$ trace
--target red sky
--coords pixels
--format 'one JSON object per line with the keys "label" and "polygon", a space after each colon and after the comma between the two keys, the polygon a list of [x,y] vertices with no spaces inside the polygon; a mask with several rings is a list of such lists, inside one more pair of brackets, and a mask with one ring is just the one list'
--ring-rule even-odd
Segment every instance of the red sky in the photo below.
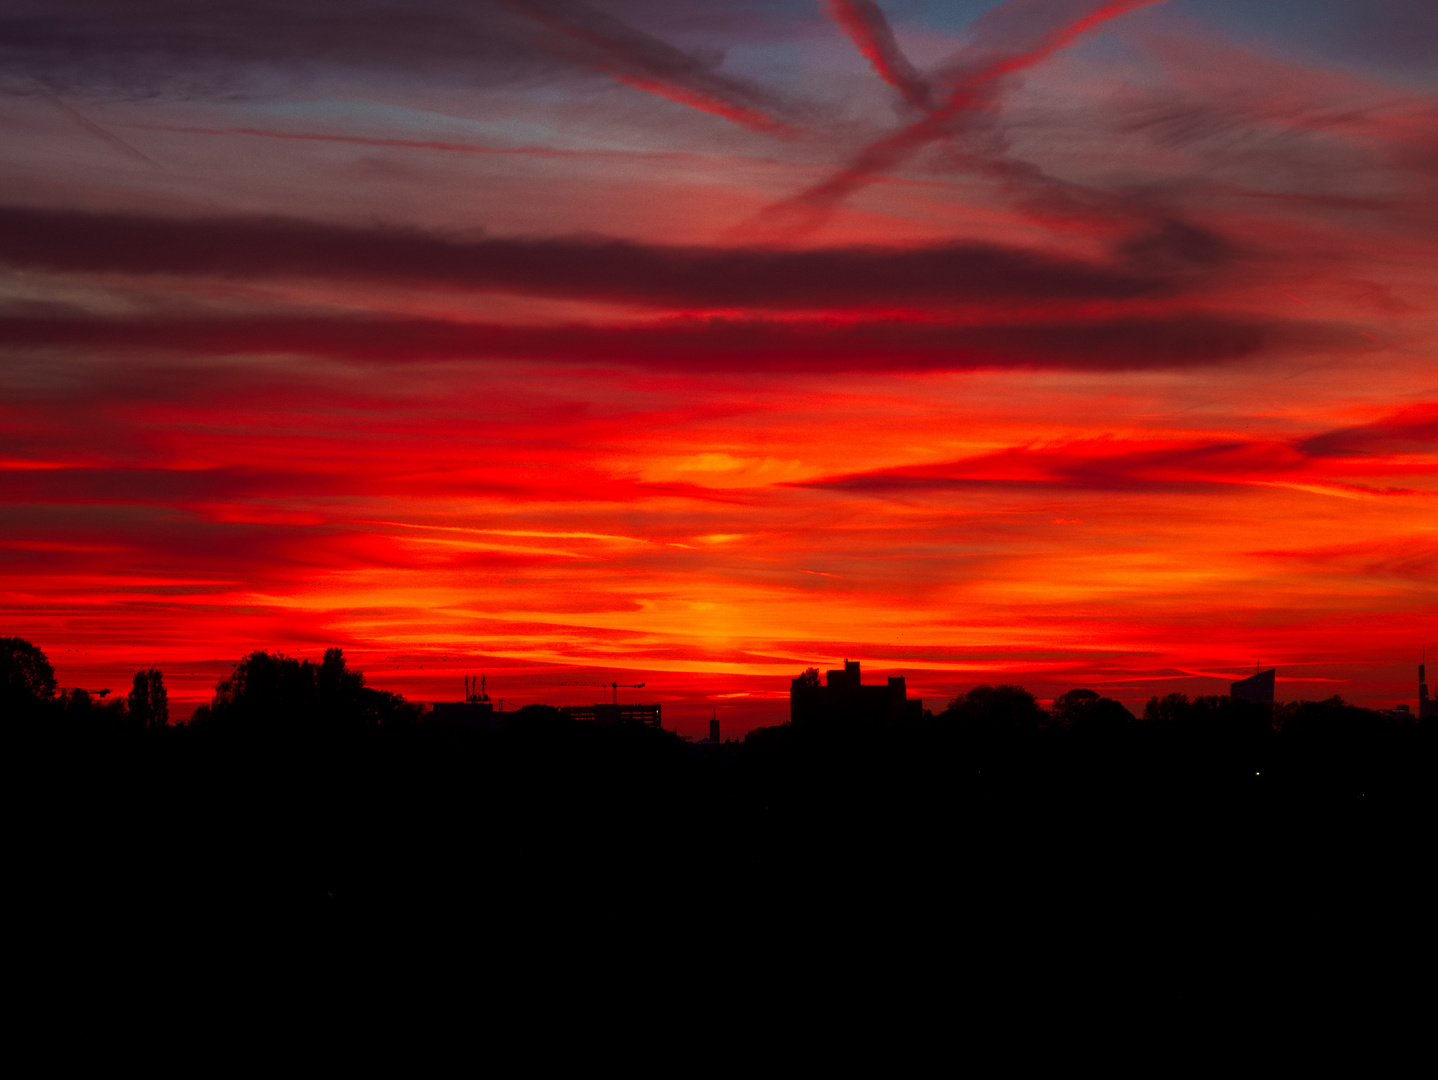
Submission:
{"label": "red sky", "polygon": [[1021,682],[1042,697],[1087,685],[1140,707],[1150,693],[1218,693],[1257,662],[1278,667],[1279,695],[1387,705],[1414,698],[1417,653],[1438,631],[1438,18],[1427,3],[1021,0],[995,2],[422,2],[396,9],[361,0],[226,8],[196,3],[12,4],[0,20],[0,630],[44,647],[66,685],[121,687],[136,666],[160,665],[182,715],[250,648],[312,656],[337,643],[375,685],[429,700],[459,696],[461,673],[488,674],[491,693],[516,703],[594,700],[593,681],[636,682],[688,734],[717,709],[729,735],[786,717],[789,677],[859,658],[869,678],[898,673],[932,707],[978,682]]}

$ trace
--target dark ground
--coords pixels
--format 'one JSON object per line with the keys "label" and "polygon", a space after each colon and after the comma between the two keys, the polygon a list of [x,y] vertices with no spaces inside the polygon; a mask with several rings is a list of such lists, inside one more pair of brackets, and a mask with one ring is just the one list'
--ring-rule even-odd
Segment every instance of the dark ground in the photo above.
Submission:
{"label": "dark ground", "polygon": [[1119,924],[1174,928],[1190,920],[1293,926],[1340,904],[1356,917],[1424,908],[1432,815],[1432,731],[1414,725],[1306,733],[1260,729],[1217,740],[1141,726],[1087,740],[1065,731],[977,735],[939,717],[918,725],[835,735],[767,728],[743,744],[699,748],[652,729],[587,728],[551,721],[486,734],[413,725],[283,731],[234,727],[12,731],[8,759],[16,836],[39,904],[76,922],[133,919],[297,925],[319,934],[355,926],[422,924],[429,930],[539,927],[670,935],[692,943],[786,927],[891,925],[904,934],[1006,926],[1046,932]]}

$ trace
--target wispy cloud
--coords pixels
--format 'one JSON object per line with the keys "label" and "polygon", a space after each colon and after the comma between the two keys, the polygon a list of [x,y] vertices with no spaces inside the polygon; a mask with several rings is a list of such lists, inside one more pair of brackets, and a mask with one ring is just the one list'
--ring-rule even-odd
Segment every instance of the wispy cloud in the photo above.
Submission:
{"label": "wispy cloud", "polygon": [[[1013,448],[954,461],[902,467],[809,481],[808,485],[871,494],[958,490],[984,485],[1042,486],[1119,491],[1177,490],[1206,485],[1262,486],[1284,484],[1343,497],[1413,496],[1420,493],[1412,488],[1359,482],[1375,475],[1438,477],[1438,429],[1434,422],[1435,406],[1426,405],[1392,415],[1372,425],[1320,434],[1289,442],[1273,440],[1235,440],[1216,441],[1129,439],[1077,440],[1049,446]],[[1405,457],[1403,452],[1421,447],[1428,453],[1420,457]],[[1365,461],[1353,461],[1354,450],[1371,456]]]}
{"label": "wispy cloud", "polygon": [[979,19],[970,30],[968,43],[935,80],[940,103],[922,118],[866,146],[843,167],[828,178],[767,211],[769,219],[791,217],[810,227],[822,220],[832,208],[883,173],[901,165],[919,151],[936,142],[962,135],[971,118],[989,109],[1004,79],[1038,64],[1113,19],[1164,0],[1008,0]]}
{"label": "wispy cloud", "polygon": [[[919,6],[874,0],[267,0],[217,12],[201,0],[0,4],[0,625],[66,657],[237,656],[252,647],[340,644],[359,657],[465,656],[515,675],[585,665],[670,671],[666,692],[708,717],[714,693],[748,694],[755,723],[781,720],[788,677],[849,654],[941,697],[997,675],[1048,694],[1079,685],[1191,689],[1259,654],[1374,703],[1409,693],[1411,630],[1436,604],[1438,457],[1432,342],[1438,299],[1438,104],[1420,58],[1433,21],[1409,0],[1335,0],[1322,27],[1292,6],[1053,0]],[[451,669],[385,659],[372,681],[428,698]]]}
{"label": "wispy cloud", "polygon": [[590,49],[595,68],[625,84],[770,135],[795,135],[794,126],[778,118],[779,104],[773,96],[749,83],[717,72],[715,64],[671,45],[627,23],[576,0],[499,0],[503,5]]}
{"label": "wispy cloud", "polygon": [[927,111],[933,106],[933,92],[928,80],[917,71],[899,46],[888,20],[875,0],[823,0],[825,9],[870,63],[877,74],[896,89],[914,107]]}

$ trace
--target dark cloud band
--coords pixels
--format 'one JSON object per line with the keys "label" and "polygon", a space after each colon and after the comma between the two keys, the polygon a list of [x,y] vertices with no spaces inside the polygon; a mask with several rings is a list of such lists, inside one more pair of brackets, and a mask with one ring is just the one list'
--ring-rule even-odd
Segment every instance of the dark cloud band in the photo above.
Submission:
{"label": "dark cloud band", "polygon": [[[82,348],[88,351],[181,353],[193,355],[304,355],[367,363],[507,359],[573,363],[630,365],[679,371],[774,372],[970,370],[1007,367],[1107,371],[1183,368],[1233,362],[1314,334],[1313,328],[1194,315],[1082,323],[957,326],[884,320],[847,325],[750,320],[685,319],[638,326],[519,327],[414,319],[312,317],[130,318],[44,318],[0,320],[0,338],[12,348]],[[1342,331],[1332,332],[1334,343],[1348,343]]]}
{"label": "dark cloud band", "polygon": [[919,306],[1001,300],[1120,300],[1172,292],[1171,280],[1153,273],[1084,263],[1012,248],[970,243],[905,249],[869,247],[811,249],[667,247],[604,239],[461,239],[396,228],[358,229],[291,220],[228,218],[191,220],[0,207],[0,264],[57,272],[196,275],[235,278],[301,277],[388,282],[681,307],[778,309]]}

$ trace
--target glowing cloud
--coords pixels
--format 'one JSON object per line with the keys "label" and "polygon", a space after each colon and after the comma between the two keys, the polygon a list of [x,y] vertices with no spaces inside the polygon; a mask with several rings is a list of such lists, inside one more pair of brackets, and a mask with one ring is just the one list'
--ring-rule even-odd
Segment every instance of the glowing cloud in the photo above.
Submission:
{"label": "glowing cloud", "polygon": [[583,700],[583,682],[647,683],[680,729],[702,734],[716,706],[729,734],[783,719],[789,678],[845,657],[899,675],[931,706],[979,681],[1023,682],[1042,697],[1087,685],[1138,706],[1155,691],[1221,692],[1260,655],[1287,688],[1390,706],[1411,696],[1411,660],[1438,604],[1438,194],[1431,26],[1374,0],[1413,39],[1380,31],[1370,5],[1335,3],[1331,22],[1212,1],[1015,0],[982,6],[797,0],[506,2],[335,0],[238,6],[219,24],[208,4],[76,2],[0,9],[0,124],[0,629],[45,647],[66,685],[123,685],[137,667],[161,667],[179,717],[252,647],[315,656],[337,644],[374,685],[430,700],[456,695],[469,673],[510,701]]}

